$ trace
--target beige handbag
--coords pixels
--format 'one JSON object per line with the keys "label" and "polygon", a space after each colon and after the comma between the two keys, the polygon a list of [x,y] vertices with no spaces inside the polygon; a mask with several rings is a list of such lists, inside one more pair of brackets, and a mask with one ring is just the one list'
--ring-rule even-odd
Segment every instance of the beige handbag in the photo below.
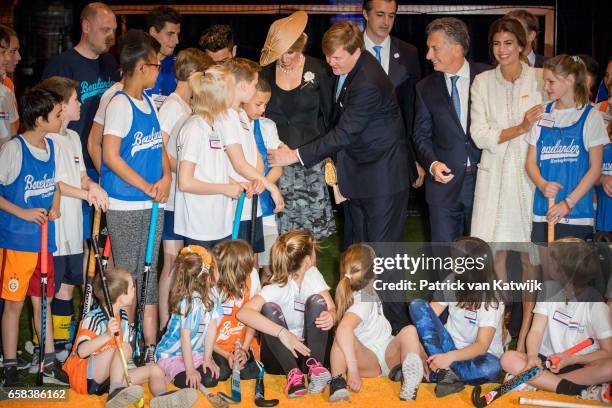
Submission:
{"label": "beige handbag", "polygon": [[337,177],[335,164],[331,158],[326,158],[325,161],[324,171],[325,177],[325,181],[328,186],[332,187],[334,195],[334,200],[336,204],[340,204],[347,199],[341,194],[337,181]]}

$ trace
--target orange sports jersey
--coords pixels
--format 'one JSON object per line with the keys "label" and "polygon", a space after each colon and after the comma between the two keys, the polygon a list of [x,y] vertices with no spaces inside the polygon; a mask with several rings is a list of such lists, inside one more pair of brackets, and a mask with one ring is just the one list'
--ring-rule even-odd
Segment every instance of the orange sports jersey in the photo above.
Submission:
{"label": "orange sports jersey", "polygon": [[[91,340],[104,334],[107,330],[107,319],[103,311],[99,307],[90,311],[82,320],[76,335],[74,344],[70,354],[62,367],[69,377],[69,385],[79,393],[87,395],[87,370],[88,358],[83,358],[79,357],[77,352],[79,344],[85,341]],[[129,343],[130,337],[127,313],[121,309],[121,322],[119,329],[119,335],[125,343]],[[94,355],[104,351],[110,347],[114,347],[115,343],[114,339],[111,339],[92,353]]]}
{"label": "orange sports jersey", "polygon": [[[245,284],[244,296],[242,300],[235,300],[231,299],[227,300],[222,303],[223,312],[223,316],[218,325],[216,339],[216,344],[229,353],[233,352],[237,338],[243,345],[246,332],[246,326],[237,319],[237,314],[241,306],[247,302],[250,298],[251,284],[250,274],[248,273]],[[259,352],[260,348],[257,338],[253,338],[251,345],[251,349],[256,359],[260,358]]]}

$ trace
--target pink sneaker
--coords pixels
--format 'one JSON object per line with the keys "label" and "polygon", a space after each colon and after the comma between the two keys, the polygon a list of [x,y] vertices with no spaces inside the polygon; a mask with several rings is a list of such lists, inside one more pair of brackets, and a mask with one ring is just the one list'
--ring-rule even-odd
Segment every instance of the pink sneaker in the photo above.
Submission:
{"label": "pink sneaker", "polygon": [[309,369],[308,378],[308,392],[311,394],[317,394],[322,392],[331,381],[331,373],[318,361],[314,358],[310,357],[306,362],[306,365]]}
{"label": "pink sneaker", "polygon": [[305,395],[309,392],[306,389],[303,375],[299,368],[294,368],[288,373],[287,378],[287,384],[285,388],[286,393],[288,398],[294,398]]}

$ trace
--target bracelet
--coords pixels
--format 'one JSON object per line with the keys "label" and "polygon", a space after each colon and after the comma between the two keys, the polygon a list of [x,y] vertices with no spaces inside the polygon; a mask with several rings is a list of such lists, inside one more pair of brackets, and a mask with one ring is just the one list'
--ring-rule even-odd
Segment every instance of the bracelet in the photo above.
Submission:
{"label": "bracelet", "polygon": [[565,201],[570,209],[570,210],[574,208],[575,204],[574,200],[572,200],[568,195],[565,199]]}
{"label": "bracelet", "polygon": [[280,335],[283,331],[284,330],[286,329],[284,327],[282,328],[281,329],[277,334],[276,336],[278,339]]}

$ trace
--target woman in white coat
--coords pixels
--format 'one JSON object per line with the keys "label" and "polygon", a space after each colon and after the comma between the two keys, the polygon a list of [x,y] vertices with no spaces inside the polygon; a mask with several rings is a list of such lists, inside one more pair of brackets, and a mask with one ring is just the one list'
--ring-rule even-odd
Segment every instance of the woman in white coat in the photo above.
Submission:
{"label": "woman in white coat", "polygon": [[[524,168],[528,144],[523,140],[544,111],[542,103],[542,70],[532,68],[521,59],[526,43],[526,34],[519,21],[503,17],[492,24],[489,34],[489,44],[497,65],[495,69],[477,75],[471,89],[471,136],[478,147],[482,149],[482,156],[478,166],[471,231],[471,235],[490,243],[501,243],[497,247],[495,267],[501,278],[505,279],[507,249],[522,250],[516,243],[527,243],[531,242],[532,210],[534,187]],[[524,306],[522,323],[517,347],[524,351],[526,336],[530,325],[532,304],[528,301]],[[523,267],[523,278],[534,275],[534,266],[529,262],[529,253],[521,252],[521,259]]]}

